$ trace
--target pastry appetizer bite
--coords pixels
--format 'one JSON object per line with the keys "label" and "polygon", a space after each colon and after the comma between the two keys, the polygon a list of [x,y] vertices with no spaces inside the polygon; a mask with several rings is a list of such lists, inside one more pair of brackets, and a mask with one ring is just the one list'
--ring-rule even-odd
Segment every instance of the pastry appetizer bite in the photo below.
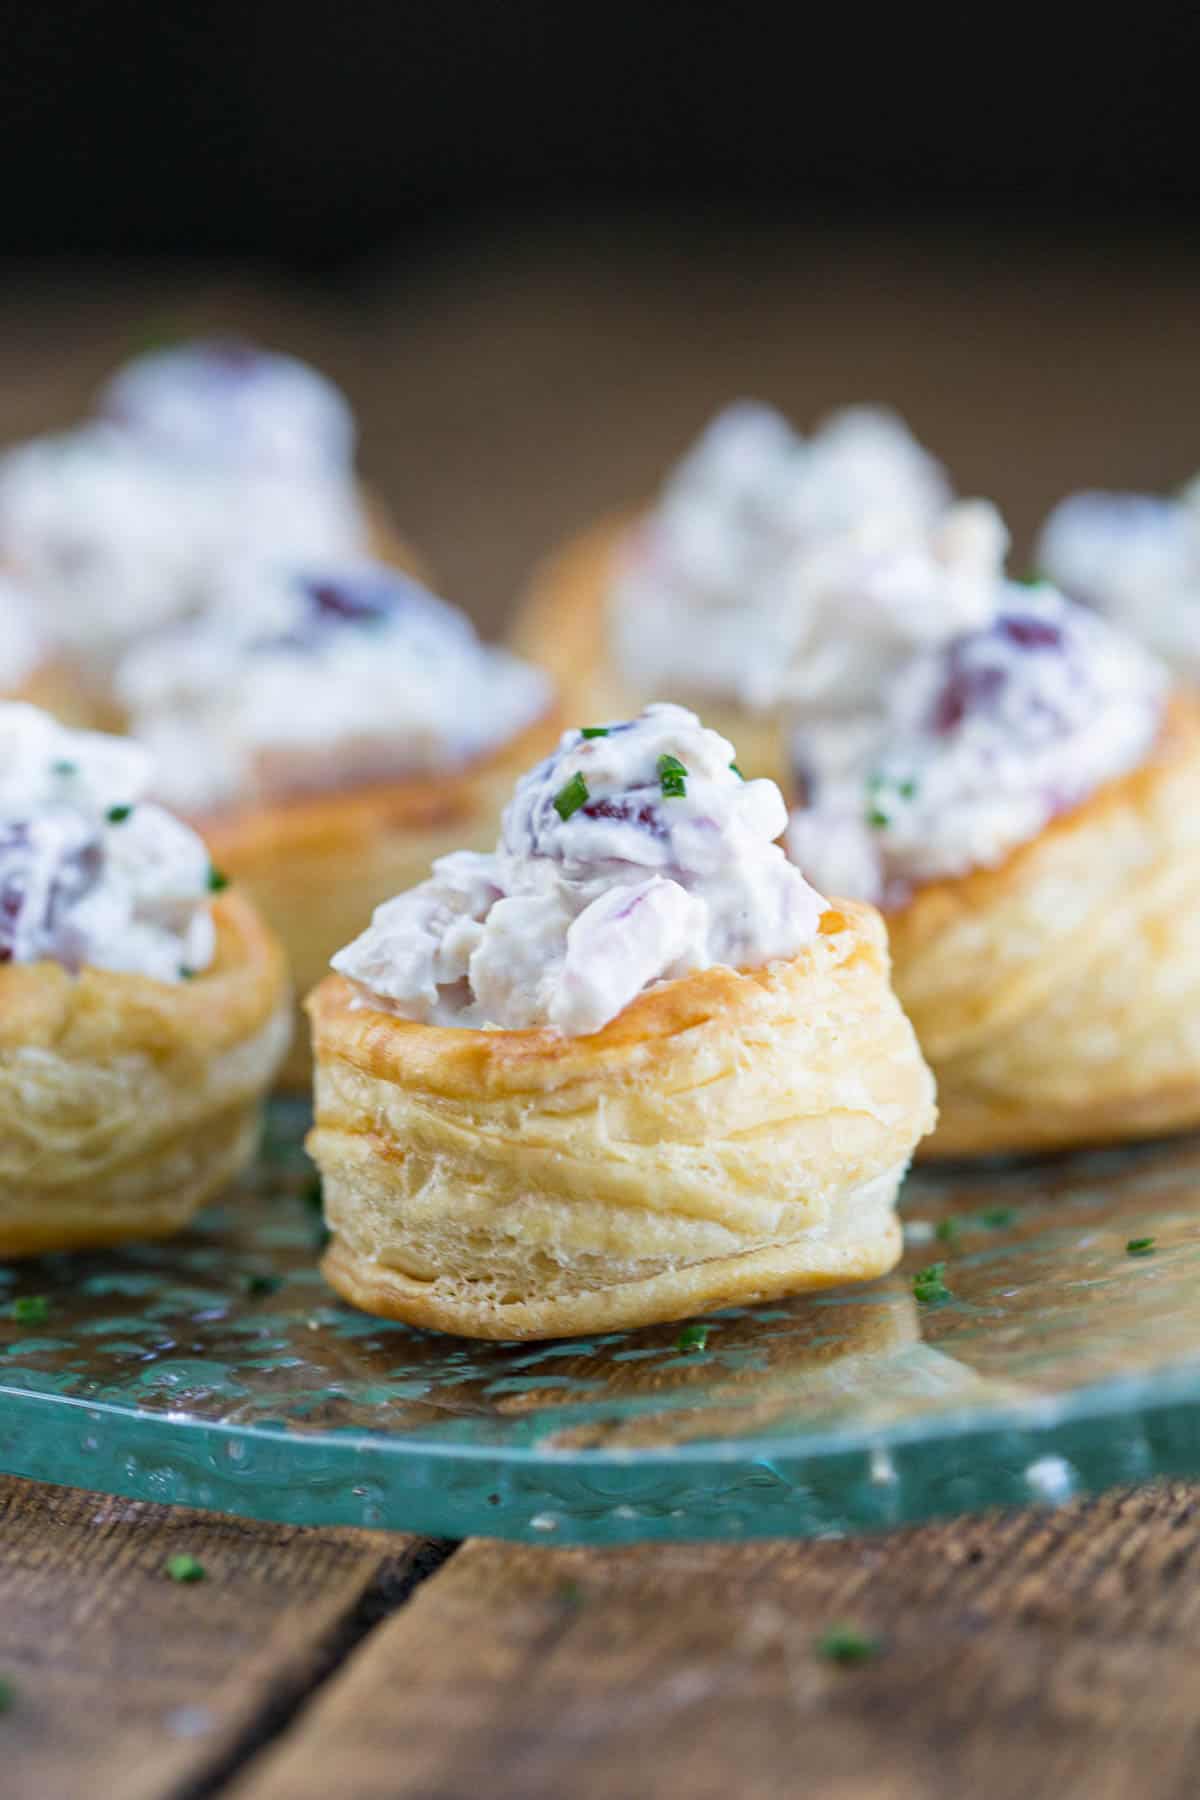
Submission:
{"label": "pastry appetizer bite", "polygon": [[921,1153],[949,1155],[1053,1148],[1146,1135],[1200,1123],[1200,828],[1192,796],[1200,769],[1200,724],[1192,701],[1170,696],[1162,665],[1112,626],[1048,587],[1000,582],[989,623],[897,665],[857,722],[800,721],[793,738],[798,806],[788,838],[793,858],[813,882],[879,903],[887,915],[896,987],[939,1082],[939,1125]]}
{"label": "pastry appetizer bite", "polygon": [[77,705],[99,724],[122,724],[112,693],[113,670],[121,655],[147,633],[201,612],[228,562],[256,560],[267,566],[303,559],[336,560],[376,552],[405,563],[406,553],[364,501],[352,471],[353,425],[344,401],[324,379],[294,361],[237,345],[199,345],[145,357],[118,374],[99,399],[100,415],[71,430],[16,446],[0,456],[0,563],[31,593],[43,628],[56,644],[78,687]]}
{"label": "pastry appetizer bite", "polygon": [[835,415],[806,441],[769,408],[742,403],[721,414],[669,478],[656,504],[639,518],[605,522],[576,540],[545,567],[517,621],[516,647],[551,671],[567,705],[580,716],[622,716],[661,693],[698,707],[713,726],[735,740],[744,772],[784,779],[780,717],[793,705],[837,706],[871,682],[874,673],[843,626],[847,604],[865,609],[900,642],[925,642],[925,618],[914,597],[937,590],[937,617],[967,626],[986,612],[986,591],[1004,554],[1006,534],[994,510],[978,503],[955,506],[944,473],[895,416],[859,407]]}
{"label": "pastry appetizer bite", "polygon": [[371,1312],[472,1337],[550,1337],[639,1325],[882,1274],[901,1253],[893,1202],[914,1145],[934,1121],[933,1084],[889,985],[885,929],[872,907],[822,900],[776,846],[786,815],[775,784],[739,777],[729,743],[679,706],[653,705],[631,722],[567,731],[554,752],[517,783],[494,853],[445,856],[427,880],[383,905],[309,1000],[316,1061],[316,1123],[308,1145],[322,1172],[331,1243],[323,1270],[338,1292]]}
{"label": "pastry appetizer bite", "polygon": [[1050,515],[1038,540],[1036,566],[1073,598],[1098,610],[1161,656],[1181,682],[1200,683],[1200,480],[1198,476],[1176,497],[1162,497],[1129,493],[1083,492],[1064,500]]}
{"label": "pastry appetizer bite", "polygon": [[[322,977],[332,953],[360,930],[377,903],[424,876],[432,858],[464,845],[489,846],[515,773],[553,741],[552,694],[546,677],[504,650],[481,643],[467,617],[392,568],[364,561],[302,570],[265,570],[256,562],[229,571],[205,618],[149,640],[121,662],[116,688],[136,736],[154,754],[157,797],[192,820],[202,831],[219,866],[253,898],[284,940],[300,994]],[[308,1079],[307,1031],[301,1031],[288,1066],[288,1080]]]}
{"label": "pastry appetizer bite", "polygon": [[284,1053],[291,1022],[290,995],[281,951],[246,899],[222,886],[196,833],[145,798],[150,764],[142,748],[120,739],[66,729],[32,706],[4,702],[0,707],[0,1257],[163,1235],[177,1228],[236,1173],[254,1151],[258,1104]]}

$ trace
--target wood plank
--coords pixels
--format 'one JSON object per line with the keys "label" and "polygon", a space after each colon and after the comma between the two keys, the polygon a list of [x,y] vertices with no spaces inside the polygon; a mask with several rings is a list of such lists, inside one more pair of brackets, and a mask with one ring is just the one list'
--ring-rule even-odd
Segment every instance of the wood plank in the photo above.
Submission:
{"label": "wood plank", "polygon": [[[1130,1800],[1193,1799],[1200,1751],[1193,1670],[1200,1647],[1200,1489],[1180,1485],[1109,1497],[1097,1503],[902,1532],[883,1539],[737,1546],[654,1546],[604,1553],[469,1544],[366,1641],[287,1734],[248,1766],[229,1791],[238,1800],[479,1800],[625,1800],[776,1800],[780,1794],[819,1794],[823,1800]],[[815,1638],[835,1620],[883,1635],[887,1648],[868,1666],[836,1667],[813,1652]]]}
{"label": "wood plank", "polygon": [[[0,1677],[12,1685],[13,1701],[0,1718],[0,1792],[27,1800],[77,1800],[86,1792],[118,1800],[150,1800],[195,1790],[239,1756],[243,1743],[276,1726],[352,1640],[403,1592],[423,1554],[419,1540],[348,1530],[303,1531],[3,1479],[0,1483]],[[164,1573],[167,1557],[188,1552],[203,1564],[206,1580],[179,1584]]]}

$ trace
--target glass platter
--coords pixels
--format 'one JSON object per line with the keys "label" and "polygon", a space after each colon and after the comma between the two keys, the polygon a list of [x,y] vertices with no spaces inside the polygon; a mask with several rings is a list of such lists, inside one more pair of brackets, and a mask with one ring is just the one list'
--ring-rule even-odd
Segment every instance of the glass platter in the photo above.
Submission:
{"label": "glass platter", "polygon": [[[11,1474],[283,1521],[383,1526],[455,1537],[478,1533],[554,1543],[833,1534],[993,1506],[1054,1499],[1159,1474],[1200,1474],[1200,1139],[1023,1164],[914,1174],[903,1197],[909,1248],[896,1276],[866,1288],[712,1316],[704,1349],[681,1348],[678,1325],[569,1342],[486,1345],[385,1324],[338,1303],[316,1273],[320,1223],[300,1142],[304,1110],[277,1103],[256,1172],[176,1241],[0,1266],[0,1468]],[[941,1260],[950,1297],[924,1305],[913,1296],[913,1272]],[[46,1321],[20,1323],[11,1301],[44,1296]],[[1128,1242],[1153,1237],[1150,1254],[1130,1255]]]}

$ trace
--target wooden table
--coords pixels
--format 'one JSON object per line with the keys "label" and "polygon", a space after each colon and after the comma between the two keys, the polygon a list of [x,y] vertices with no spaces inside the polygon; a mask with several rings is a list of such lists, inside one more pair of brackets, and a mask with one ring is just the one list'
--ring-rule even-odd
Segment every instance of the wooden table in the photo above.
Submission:
{"label": "wooden table", "polygon": [[[276,1528],[0,1480],[0,1676],[12,1689],[0,1722],[0,1795],[18,1800],[197,1800],[213,1794],[247,1800],[566,1800],[747,1800],[801,1793],[841,1800],[1182,1799],[1200,1792],[1200,1738],[1190,1658],[1200,1650],[1199,1488],[1163,1485],[1083,1504],[846,1541],[586,1552],[424,1542],[377,1533]],[[1195,265],[1159,253],[764,238],[653,241],[628,234],[478,245],[340,297],[279,293],[222,275],[10,280],[0,301],[0,419],[11,436],[69,420],[109,364],[148,330],[244,326],[314,357],[347,385],[363,419],[366,468],[440,573],[442,588],[496,626],[529,564],[563,532],[641,493],[712,407],[739,391],[776,398],[803,421],[845,399],[891,399],[950,464],[964,490],[992,493],[1008,510],[1023,546],[1046,503],[1073,484],[1173,485],[1200,463]],[[883,1640],[873,1662],[842,1668],[814,1652],[821,1631],[844,1620]],[[172,1582],[165,1560],[186,1551],[204,1565],[204,1581]]]}

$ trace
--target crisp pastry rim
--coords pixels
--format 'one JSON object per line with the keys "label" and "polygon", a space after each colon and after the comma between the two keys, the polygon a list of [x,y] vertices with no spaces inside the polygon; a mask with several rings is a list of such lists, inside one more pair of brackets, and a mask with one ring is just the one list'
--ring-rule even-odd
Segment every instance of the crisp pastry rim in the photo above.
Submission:
{"label": "crisp pastry rim", "polygon": [[[557,1086],[595,1073],[611,1054],[675,1037],[717,1018],[732,1025],[753,1006],[753,996],[773,981],[775,971],[796,961],[790,957],[745,970],[719,964],[647,987],[597,1032],[571,1038],[548,1026],[515,1029],[441,1025],[409,1020],[371,1002],[368,991],[346,977],[330,973],[302,1002],[314,1025],[314,1052],[337,1055],[381,1080],[409,1085],[432,1084],[442,1093],[469,1094],[483,1086],[490,1095],[544,1090],[548,1083],[538,1075],[552,1068]],[[838,901],[825,907],[813,941],[852,930],[856,940],[846,960],[884,951],[884,930],[878,910],[866,902]],[[802,958],[811,945],[805,944],[796,954]]]}
{"label": "crisp pastry rim", "polygon": [[290,992],[284,954],[278,939],[249,900],[234,888],[214,896],[211,903],[218,947],[212,965],[174,984],[135,972],[109,970],[85,964],[77,974],[50,960],[0,965],[0,1053],[37,1047],[73,1054],[70,1040],[85,1020],[106,1021],[117,1028],[108,1052],[161,1054],[170,1044],[185,1043],[194,1051],[215,1056],[253,1034],[282,1006]]}
{"label": "crisp pastry rim", "polygon": [[959,875],[935,877],[914,887],[901,905],[880,908],[889,930],[912,919],[923,925],[920,914],[927,910],[944,917],[948,911],[983,911],[998,893],[1020,882],[1028,866],[1039,858],[1050,842],[1127,805],[1132,797],[1136,806],[1141,790],[1153,784],[1166,767],[1200,750],[1200,708],[1192,697],[1177,688],[1169,694],[1158,731],[1144,757],[1128,769],[1098,785],[1075,804],[1054,815],[1039,831],[1019,844],[996,864],[977,865]]}
{"label": "crisp pastry rim", "polygon": [[275,847],[283,851],[321,840],[370,837],[378,828],[380,814],[387,814],[388,822],[416,834],[466,816],[472,809],[479,785],[515,766],[525,767],[529,753],[536,754],[560,725],[560,706],[555,697],[541,713],[506,740],[456,768],[349,782],[346,786],[230,802],[227,806],[188,812],[188,820],[210,845],[229,855],[245,849],[260,854]]}

